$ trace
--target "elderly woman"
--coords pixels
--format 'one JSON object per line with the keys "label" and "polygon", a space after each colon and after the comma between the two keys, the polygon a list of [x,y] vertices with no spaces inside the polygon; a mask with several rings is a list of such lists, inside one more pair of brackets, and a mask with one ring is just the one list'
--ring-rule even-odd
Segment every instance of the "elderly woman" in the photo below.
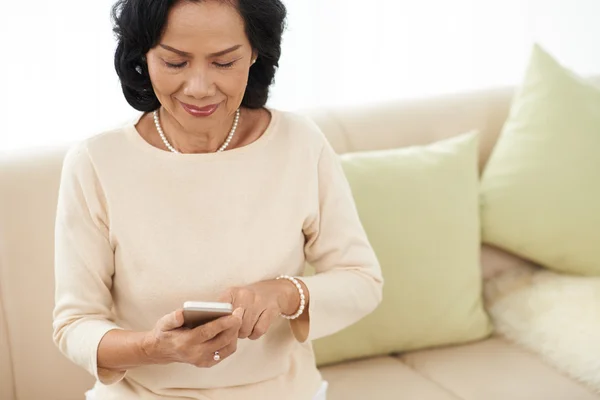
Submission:
{"label": "elderly woman", "polygon": [[[54,340],[66,356],[95,376],[97,385],[87,394],[89,399],[227,399],[296,400],[324,399],[326,387],[315,364],[311,341],[350,326],[376,308],[381,299],[382,279],[379,265],[358,218],[351,193],[336,155],[318,128],[305,117],[264,107],[278,63],[286,10],[279,0],[119,0],[113,14],[118,42],[114,61],[127,102],[142,113],[131,123],[88,139],[70,149],[64,163],[56,222],[56,302],[54,316]],[[185,328],[181,306],[188,301],[230,301],[236,312],[194,328]],[[315,268],[316,274],[302,278],[306,262]]]}

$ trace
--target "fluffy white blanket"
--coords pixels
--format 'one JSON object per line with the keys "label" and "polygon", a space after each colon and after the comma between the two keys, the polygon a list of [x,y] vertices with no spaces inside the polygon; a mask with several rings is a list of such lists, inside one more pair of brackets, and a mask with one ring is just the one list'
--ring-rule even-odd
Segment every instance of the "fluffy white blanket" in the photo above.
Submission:
{"label": "fluffy white blanket", "polygon": [[519,344],[541,355],[547,362],[566,374],[600,392],[600,277],[580,277],[563,275],[531,266],[522,265],[517,268],[506,271],[488,280],[485,286],[485,294],[487,306],[498,333]]}

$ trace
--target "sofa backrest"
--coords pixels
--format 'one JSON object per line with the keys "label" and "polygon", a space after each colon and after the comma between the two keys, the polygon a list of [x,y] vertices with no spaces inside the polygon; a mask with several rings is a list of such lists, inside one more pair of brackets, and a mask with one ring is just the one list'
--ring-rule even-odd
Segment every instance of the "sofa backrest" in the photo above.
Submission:
{"label": "sofa backrest", "polygon": [[480,170],[484,166],[497,139],[507,115],[514,88],[506,87],[465,93],[453,94],[432,98],[391,102],[364,106],[300,111],[312,118],[322,129],[338,153],[392,148],[427,144],[474,130],[480,131]]}
{"label": "sofa backrest", "polygon": [[[69,400],[82,399],[84,391],[93,384],[92,378],[61,355],[52,343],[52,313],[54,302],[53,254],[54,236],[54,220],[61,166],[66,149],[58,148],[0,155],[0,399],[31,400]],[[484,165],[497,138],[507,114],[513,89],[505,88],[412,101],[399,101],[362,107],[301,111],[314,119],[339,153],[352,151],[380,149],[428,143],[476,129],[481,132],[481,146],[480,167]]]}

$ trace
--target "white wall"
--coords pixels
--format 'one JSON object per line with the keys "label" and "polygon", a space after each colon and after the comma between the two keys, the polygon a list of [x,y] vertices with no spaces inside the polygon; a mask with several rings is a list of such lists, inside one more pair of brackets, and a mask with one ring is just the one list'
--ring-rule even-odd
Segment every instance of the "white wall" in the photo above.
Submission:
{"label": "white wall", "polygon": [[[562,62],[582,74],[600,74],[600,0],[412,0],[287,0],[290,18],[284,41],[283,57],[269,104],[274,107],[288,109],[362,103],[389,99],[418,97],[519,82],[533,41],[538,41]],[[112,63],[114,44],[109,17],[112,0],[64,0],[57,2],[31,0],[2,4],[3,23],[0,27],[2,46],[0,53],[0,150],[59,144],[86,137],[136,115],[122,97]]]}
{"label": "white wall", "polygon": [[[377,0],[361,1],[335,0],[295,0],[290,2],[291,28],[286,38],[292,49],[298,46],[304,51],[289,51],[284,54],[280,79],[275,89],[273,100],[288,108],[327,104],[350,104],[393,98],[407,98],[500,85],[517,83],[522,75],[533,41],[539,42],[566,65],[583,74],[600,74],[600,0],[413,0]],[[307,2],[320,11],[313,21],[315,28],[306,23],[309,14]]]}

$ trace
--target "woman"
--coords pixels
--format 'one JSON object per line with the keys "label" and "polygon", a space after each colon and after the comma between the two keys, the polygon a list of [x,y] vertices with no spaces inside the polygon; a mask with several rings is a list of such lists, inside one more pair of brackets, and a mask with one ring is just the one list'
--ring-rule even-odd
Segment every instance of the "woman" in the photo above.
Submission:
{"label": "woman", "polygon": [[[378,263],[359,221],[349,187],[334,152],[316,126],[303,117],[264,107],[278,62],[286,9],[279,0],[226,0],[182,1],[120,0],[113,9],[118,44],[114,61],[127,101],[142,114],[131,124],[90,138],[70,150],[64,162],[56,221],[56,301],[54,317],[54,340],[65,355],[95,376],[97,382],[88,399],[324,399],[326,386],[317,370],[310,341],[343,329],[370,313],[381,300],[382,280]],[[193,329],[184,328],[181,307],[185,301],[231,301],[236,312]],[[317,274],[300,279],[306,262],[314,266]]]}

